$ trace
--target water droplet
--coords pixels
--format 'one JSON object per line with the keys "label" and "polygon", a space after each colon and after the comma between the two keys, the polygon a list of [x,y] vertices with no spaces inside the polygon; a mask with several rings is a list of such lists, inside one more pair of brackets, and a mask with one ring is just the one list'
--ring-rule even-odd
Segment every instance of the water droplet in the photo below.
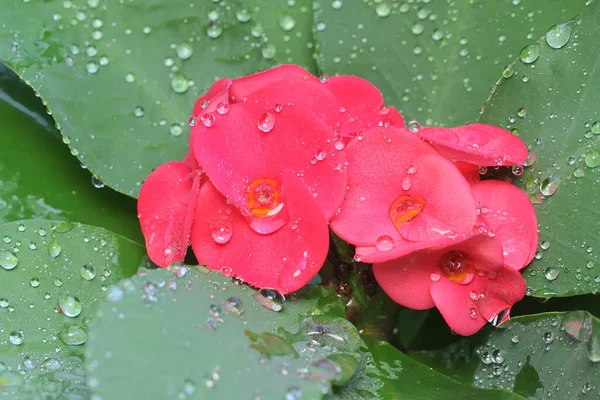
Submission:
{"label": "water droplet", "polygon": [[264,307],[272,311],[279,312],[284,308],[285,297],[277,291],[273,289],[261,289],[253,295],[254,299],[260,304]]}
{"label": "water droplet", "polygon": [[236,19],[240,22],[245,23],[250,21],[252,16],[251,15],[250,11],[246,8],[242,8],[236,12]]}
{"label": "water droplet", "polygon": [[338,10],[342,8],[343,4],[342,0],[334,0],[332,3],[332,8],[336,10]]}
{"label": "water droplet", "polygon": [[217,104],[216,110],[220,115],[224,115],[228,113],[230,108],[229,104],[224,102],[221,102]]}
{"label": "water droplet", "polygon": [[295,387],[290,387],[287,391],[284,398],[286,400],[299,400],[302,398],[302,394],[301,390],[297,387],[293,386]]}
{"label": "water droplet", "polygon": [[172,136],[177,137],[182,135],[183,133],[183,129],[180,124],[172,124],[170,128],[169,127],[169,132]]}
{"label": "water droplet", "polygon": [[188,379],[185,379],[183,383],[183,391],[185,395],[191,395],[195,393],[196,391],[196,386],[194,382]]}
{"label": "water droplet", "polygon": [[220,307],[219,306],[215,304],[211,304],[210,306],[209,304],[209,314],[213,317],[219,317],[222,315],[222,311]]}
{"label": "water droplet", "polygon": [[262,47],[261,51],[262,57],[268,60],[273,59],[274,59],[276,54],[276,49],[274,45],[270,44],[266,44],[266,45]]}
{"label": "water droplet", "polygon": [[10,333],[9,338],[10,343],[17,346],[22,344],[24,341],[24,335],[23,331],[14,331]]}
{"label": "water droplet", "polygon": [[513,76],[514,72],[514,68],[513,65],[507,65],[502,72],[502,76],[507,79]]}
{"label": "water droplet", "polygon": [[517,111],[517,115],[522,118],[524,118],[528,113],[527,109],[524,107],[520,107]]}
{"label": "water droplet", "polygon": [[40,283],[40,280],[38,278],[34,277],[35,278],[31,278],[30,282],[30,286],[34,288],[35,288],[39,287]]}
{"label": "water droplet", "polygon": [[180,59],[185,60],[190,59],[193,54],[193,49],[191,45],[187,43],[182,43],[178,45],[177,45],[175,50],[177,55]]}
{"label": "water droplet", "polygon": [[90,281],[94,279],[96,275],[96,271],[94,267],[89,264],[85,264],[80,267],[80,275],[84,280],[89,281]]}
{"label": "water droplet", "polygon": [[88,338],[88,334],[85,329],[78,325],[72,325],[65,327],[62,331],[58,333],[58,337],[64,344],[69,345],[80,345],[86,343]]}
{"label": "water droplet", "polygon": [[511,168],[511,170],[512,174],[516,176],[520,176],[522,175],[524,171],[524,167],[521,165],[513,165]]}
{"label": "water droplet", "polygon": [[543,195],[547,197],[551,196],[555,193],[558,188],[560,184],[560,180],[559,178],[554,176],[550,176],[542,181],[540,185],[540,190]]}
{"label": "water droplet", "polygon": [[470,318],[475,319],[477,319],[478,315],[478,312],[476,308],[472,307],[470,307],[468,311],[469,313]]}
{"label": "water droplet", "polygon": [[125,75],[125,81],[128,83],[134,83],[136,79],[134,74],[130,72]]}
{"label": "water droplet", "polygon": [[97,176],[93,175],[92,174],[91,181],[93,186],[98,189],[104,188],[105,185],[104,184]]}
{"label": "water droplet", "polygon": [[189,86],[189,82],[187,78],[184,76],[180,74],[175,74],[171,80],[171,86],[173,90],[177,93],[184,93],[188,90]]}
{"label": "water droplet", "polygon": [[408,129],[412,132],[416,132],[415,133],[419,131],[421,127],[420,123],[417,121],[410,121],[408,125]]}
{"label": "water droplet", "polygon": [[144,116],[145,112],[143,108],[143,107],[138,106],[136,107],[135,107],[133,112],[134,116],[139,117],[137,118]]}
{"label": "water droplet", "polygon": [[518,335],[514,334],[513,336],[512,334],[511,341],[512,343],[517,344],[520,342],[520,337]]}
{"label": "water droplet", "polygon": [[210,112],[205,112],[200,116],[200,120],[203,126],[208,127],[212,127],[214,124],[216,120],[214,114]]}
{"label": "water droplet", "polygon": [[223,29],[219,23],[214,21],[210,22],[212,23],[209,23],[206,29],[206,33],[209,38],[214,39],[220,37],[223,31]]}
{"label": "water droplet", "polygon": [[501,364],[505,361],[507,353],[505,350],[499,349],[497,349],[492,352],[492,358],[494,363],[497,364]]}
{"label": "water droplet", "polygon": [[555,335],[553,331],[548,331],[543,334],[543,340],[545,344],[550,344],[554,341],[555,337]]}
{"label": "water droplet", "polygon": [[266,111],[265,113],[260,116],[257,122],[257,126],[260,131],[267,133],[273,130],[275,123],[275,114],[271,111]]}
{"label": "water droplet", "polygon": [[326,151],[322,149],[318,149],[315,153],[315,157],[318,161],[322,161],[326,158],[327,154],[327,152]]}
{"label": "water droplet", "polygon": [[382,2],[377,5],[375,10],[378,17],[384,18],[390,15],[391,11],[391,7],[385,2]]}
{"label": "water droplet", "polygon": [[600,134],[600,121],[595,121],[591,126],[591,132],[596,135]]}
{"label": "water droplet", "polygon": [[414,35],[418,35],[422,34],[424,30],[424,26],[422,23],[418,22],[412,26],[411,30]]}
{"label": "water droplet", "polygon": [[383,235],[379,237],[378,237],[376,241],[376,249],[379,251],[388,251],[392,250],[394,246],[394,243],[393,238],[387,235]]}
{"label": "water droplet", "polygon": [[589,313],[585,311],[575,311],[567,314],[563,320],[562,328],[572,339],[582,342],[587,342],[591,339],[593,327],[592,319]]}
{"label": "water droplet", "polygon": [[6,251],[0,251],[0,265],[3,269],[7,270],[11,270],[15,268],[18,264],[19,260],[16,255],[15,256],[12,252]]}
{"label": "water droplet", "polygon": [[70,294],[65,293],[58,296],[58,305],[60,310],[65,316],[72,317],[77,317],[81,313],[82,309],[82,304],[78,298]]}
{"label": "water droplet", "polygon": [[598,151],[592,150],[585,155],[584,161],[587,166],[591,168],[595,168],[599,166],[600,164],[600,154]]}
{"label": "water droplet", "polygon": [[525,46],[522,50],[519,55],[520,59],[523,63],[530,64],[536,61],[539,57],[541,49],[540,45],[536,43]]}
{"label": "water droplet", "polygon": [[48,253],[51,259],[53,259],[59,256],[61,252],[62,248],[61,244],[58,242],[54,240],[52,240],[48,245]]}
{"label": "water droplet", "polygon": [[430,274],[430,280],[434,282],[438,282],[441,278],[441,274],[439,272],[435,271]]}
{"label": "water droplet", "polygon": [[279,26],[285,31],[290,31],[294,28],[296,23],[294,19],[289,15],[288,16],[287,14],[282,16],[279,20]]}
{"label": "water droplet", "polygon": [[544,271],[544,275],[546,279],[552,281],[557,279],[559,275],[559,271],[557,268],[553,267],[549,267]]}
{"label": "water droplet", "polygon": [[226,223],[220,224],[211,228],[212,237],[215,242],[219,244],[224,244],[228,243],[231,239],[232,235],[232,228],[230,223]]}
{"label": "water droplet", "polygon": [[555,49],[559,49],[565,46],[568,42],[570,38],[572,30],[571,23],[567,21],[567,23],[558,24],[553,26],[547,31],[546,36],[546,41],[549,46]]}
{"label": "water droplet", "polygon": [[232,296],[234,297],[229,297],[225,302],[225,303],[224,307],[226,311],[232,314],[236,314],[237,315],[242,314],[243,310],[243,304],[242,300],[238,297]]}

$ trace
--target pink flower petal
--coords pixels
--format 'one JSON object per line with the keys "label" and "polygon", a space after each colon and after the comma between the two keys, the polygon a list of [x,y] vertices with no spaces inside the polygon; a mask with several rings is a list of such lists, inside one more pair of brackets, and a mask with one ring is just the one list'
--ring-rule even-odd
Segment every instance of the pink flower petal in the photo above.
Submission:
{"label": "pink flower petal", "polygon": [[479,167],[476,165],[464,162],[454,162],[455,165],[465,178],[470,184],[474,184],[480,182],[481,178],[481,174],[479,172]]}
{"label": "pink flower petal", "polygon": [[285,195],[289,199],[288,206],[290,222],[274,233],[264,235],[257,233],[249,227],[246,220],[235,207],[228,204],[225,199],[209,181],[200,190],[191,239],[192,247],[199,262],[205,264],[212,269],[221,271],[226,274],[232,274],[250,284],[260,288],[273,288],[285,294],[300,289],[319,271],[327,255],[329,244],[329,235],[326,221],[315,201],[293,174],[285,173],[283,179]]}
{"label": "pink flower petal", "polygon": [[291,79],[318,80],[317,78],[299,66],[291,64],[286,64],[266,70],[261,72],[235,79],[231,87],[230,92],[232,103],[244,101],[244,97],[249,96],[256,91],[268,85],[271,85],[277,82],[282,82]]}
{"label": "pink flower petal", "polygon": [[473,193],[480,209],[480,214],[479,218],[487,228],[493,232],[502,245],[504,252],[504,261],[507,266],[519,270],[531,262],[538,246],[538,226],[534,208],[527,195],[515,186],[506,182],[494,180],[486,180],[472,186]]}
{"label": "pink flower petal", "polygon": [[399,127],[404,127],[404,121],[400,113],[392,107],[385,107],[382,95],[374,85],[367,81],[355,76],[332,76],[324,84],[337,100],[342,113],[341,118],[341,125],[338,132],[342,137],[359,131],[379,127],[388,127],[392,126]]}
{"label": "pink flower petal", "polygon": [[401,258],[373,265],[373,272],[376,279],[384,292],[394,301],[406,307],[419,310],[431,308],[435,305],[433,299],[430,294],[430,287],[432,283],[431,275],[437,263],[438,257],[437,253],[424,251],[420,252],[416,252]]}
{"label": "pink flower petal", "polygon": [[444,156],[454,161],[460,161],[482,166],[493,166],[522,164],[528,156],[527,148],[521,139],[504,129],[494,126],[482,124],[473,124],[452,128],[430,127],[421,127],[416,134],[428,141]]}
{"label": "pink flower petal", "polygon": [[316,117],[310,112],[295,106],[283,106],[280,111],[266,110],[259,104],[249,101],[244,103],[232,104],[227,114],[219,116],[213,127],[196,126],[192,145],[194,154],[217,189],[227,197],[234,206],[243,210],[247,207],[248,197],[248,185],[255,180],[264,178],[277,179],[285,169],[294,172],[308,189],[327,218],[331,218],[337,210],[345,194],[346,180],[345,153],[333,148],[333,133]]}
{"label": "pink flower petal", "polygon": [[162,267],[166,267],[174,262],[183,261],[187,250],[192,222],[192,214],[188,211],[194,209],[195,205],[196,194],[201,183],[201,177],[181,162],[174,161],[162,165],[152,172],[142,186],[138,201],[138,216],[150,259],[156,264]]}
{"label": "pink flower petal", "polygon": [[229,92],[231,85],[233,81],[227,78],[223,78],[213,83],[208,92],[198,98],[194,106],[193,111],[191,115],[197,118],[206,109],[208,105],[212,105],[212,108],[216,108],[218,102],[213,101],[214,98],[220,94],[224,94],[223,99],[227,100],[229,96]]}

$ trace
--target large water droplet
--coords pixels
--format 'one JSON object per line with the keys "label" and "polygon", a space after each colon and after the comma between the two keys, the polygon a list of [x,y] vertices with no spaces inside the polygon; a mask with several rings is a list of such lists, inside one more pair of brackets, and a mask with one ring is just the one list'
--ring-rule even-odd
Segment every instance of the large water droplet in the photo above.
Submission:
{"label": "large water droplet", "polygon": [[218,224],[211,228],[211,234],[214,241],[219,244],[224,244],[230,241],[232,236],[232,228],[230,222],[229,224],[223,223],[225,224]]}
{"label": "large water droplet", "polygon": [[238,315],[242,313],[243,311],[243,304],[242,300],[238,297],[233,296],[235,297],[229,297],[225,302],[224,307],[227,312]]}
{"label": "large water droplet", "polygon": [[575,311],[567,314],[563,320],[562,328],[572,339],[582,342],[589,342],[592,335],[593,326],[591,317],[589,313],[585,311]]}
{"label": "large water droplet", "polygon": [[391,8],[388,3],[384,2],[382,2],[377,5],[375,10],[378,17],[384,18],[390,15],[391,11]]}
{"label": "large water droplet", "polygon": [[9,342],[12,344],[17,346],[20,345],[24,342],[24,335],[23,331],[14,331],[10,333],[9,338]]}
{"label": "large water droplet", "polygon": [[553,267],[549,267],[544,271],[544,275],[546,279],[552,281],[557,279],[559,275],[559,271],[557,268]]}
{"label": "large water droplet", "polygon": [[568,42],[570,38],[572,30],[571,22],[564,23],[555,25],[548,30],[546,34],[546,41],[549,46],[555,49],[559,49],[565,46]]}
{"label": "large water droplet", "polygon": [[394,245],[394,243],[393,238],[387,235],[383,235],[379,237],[378,237],[376,241],[376,249],[379,251],[389,251],[393,249]]}
{"label": "large water droplet", "polygon": [[189,86],[189,82],[187,78],[184,76],[180,74],[175,74],[171,80],[171,86],[173,90],[177,93],[184,93],[188,90]]}
{"label": "large water droplet", "polygon": [[595,168],[599,166],[600,164],[600,154],[599,152],[595,150],[590,150],[585,156],[584,161],[586,165],[587,166],[591,168]]}
{"label": "large water droplet", "polygon": [[3,269],[7,270],[11,270],[15,268],[18,264],[19,260],[16,255],[15,256],[12,252],[6,251],[0,251],[0,265]]}
{"label": "large water droplet", "polygon": [[289,15],[286,14],[281,17],[279,21],[279,26],[285,31],[290,31],[294,28],[296,23],[294,19]]}
{"label": "large water droplet", "polygon": [[275,113],[270,110],[268,111],[267,111],[258,118],[257,125],[258,129],[263,132],[267,133],[273,130],[275,123]]}
{"label": "large water droplet", "polygon": [[178,57],[183,60],[190,59],[193,54],[193,49],[190,44],[186,43],[182,43],[182,44],[177,45],[175,49]]}
{"label": "large water droplet", "polygon": [[64,344],[69,345],[80,345],[86,343],[88,338],[88,334],[85,329],[78,325],[72,325],[64,328],[57,336]]}
{"label": "large water droplet", "polygon": [[68,293],[65,293],[58,296],[58,305],[60,310],[65,316],[72,317],[77,317],[81,313],[82,309],[82,304],[78,298]]}
{"label": "large water droplet", "polygon": [[80,267],[80,274],[83,279],[87,281],[93,280],[94,279],[96,275],[96,271],[94,267],[88,264],[85,264]]}
{"label": "large water droplet", "polygon": [[550,176],[542,181],[540,185],[540,190],[543,195],[547,197],[551,196],[555,193],[558,188],[560,184],[560,180],[559,178],[554,176]]}
{"label": "large water droplet", "polygon": [[48,253],[51,259],[53,259],[59,256],[62,250],[62,247],[60,243],[55,240],[52,240],[48,245]]}
{"label": "large water droplet", "polygon": [[530,64],[536,61],[539,57],[541,50],[540,45],[536,43],[525,46],[523,49],[522,49],[519,56],[521,61],[526,64]]}
{"label": "large water droplet", "polygon": [[256,292],[253,296],[256,301],[264,307],[272,311],[279,312],[284,308],[285,297],[277,291],[273,289],[261,289],[260,291]]}

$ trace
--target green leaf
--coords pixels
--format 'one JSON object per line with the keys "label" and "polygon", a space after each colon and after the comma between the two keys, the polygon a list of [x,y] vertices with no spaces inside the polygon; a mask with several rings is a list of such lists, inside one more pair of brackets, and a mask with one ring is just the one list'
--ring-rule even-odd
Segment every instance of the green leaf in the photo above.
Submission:
{"label": "green leaf", "polygon": [[369,361],[361,367],[359,371],[349,383],[338,395],[331,397],[331,399],[391,399],[414,400],[466,400],[470,399],[475,400],[523,400],[521,396],[501,390],[495,389],[490,390],[470,387],[459,383],[410,358],[388,343],[371,338],[367,338],[365,351]]}
{"label": "green leaf", "polygon": [[0,149],[3,149],[0,156],[0,223],[33,218],[71,220],[103,227],[137,241],[143,242],[135,210],[135,202],[108,189],[96,189],[91,181],[91,177],[69,153],[68,149],[59,141],[60,134],[54,129],[52,120],[45,112],[43,106],[32,90],[20,81],[16,75],[0,64],[0,113],[2,120],[0,127]]}
{"label": "green leaf", "polygon": [[261,0],[223,2],[176,0],[151,0],[134,2],[113,0],[90,0],[27,2],[20,0],[2,0],[2,21],[0,25],[0,59],[21,75],[45,100],[74,154],[106,184],[128,195],[136,196],[142,182],[152,169],[168,160],[182,159],[186,155],[188,144],[187,122],[195,101],[216,78],[246,75],[282,62],[300,63],[314,71],[312,52],[308,45],[312,38],[312,2],[305,0],[292,2]]}
{"label": "green leaf", "polygon": [[39,220],[29,220],[0,225],[0,335],[0,397],[13,399],[50,398],[62,398],[60,394],[70,392],[75,400],[87,396],[89,390],[84,386],[83,344],[87,339],[88,325],[95,314],[97,302],[109,285],[119,281],[123,277],[132,275],[139,267],[147,265],[144,247],[103,229],[77,224]]}
{"label": "green leaf", "polygon": [[517,317],[510,320],[499,329],[486,328],[476,336],[464,340],[436,352],[412,354],[415,358],[425,362],[437,370],[461,382],[483,388],[501,388],[519,393],[526,398],[566,400],[598,397],[600,381],[600,321],[583,310],[567,313],[549,313]]}
{"label": "green leaf", "polygon": [[[597,206],[600,189],[598,184],[600,157],[598,151],[600,147],[600,57],[596,48],[600,37],[600,3],[594,2],[569,24],[559,26],[561,35],[556,36],[557,29],[549,30],[549,36],[524,49],[519,60],[510,66],[511,76],[500,79],[485,108],[480,122],[503,126],[520,135],[535,156],[535,162],[515,182],[527,192],[535,204],[540,227],[540,249],[534,261],[524,272],[530,294],[541,297],[566,296],[598,292],[600,277],[600,263],[598,259],[597,234],[600,224],[600,212]],[[548,40],[555,47],[567,41],[563,48],[556,49],[547,44]]]}
{"label": "green leaf", "polygon": [[465,0],[420,2],[414,1],[348,1],[337,0],[320,2],[315,18],[316,36],[319,52],[318,63],[323,72],[331,75],[337,73],[358,75],[372,82],[382,91],[387,102],[398,107],[408,120],[418,120],[424,124],[459,125],[476,120],[480,106],[485,102],[490,87],[505,66],[517,56],[517,51],[533,38],[539,38],[553,23],[573,17],[583,6],[586,0],[515,0]]}
{"label": "green leaf", "polygon": [[92,327],[85,361],[89,372],[88,383],[94,393],[105,399],[120,398],[207,398],[226,399],[245,398],[280,399],[287,395],[289,399],[317,399],[331,391],[331,386],[342,384],[352,376],[360,358],[359,352],[360,338],[354,326],[344,319],[344,307],[333,291],[320,287],[308,289],[296,299],[273,303],[278,297],[275,292],[270,298],[245,286],[237,286],[229,279],[202,267],[192,268],[177,266],[122,281],[111,293],[99,309],[98,316]]}

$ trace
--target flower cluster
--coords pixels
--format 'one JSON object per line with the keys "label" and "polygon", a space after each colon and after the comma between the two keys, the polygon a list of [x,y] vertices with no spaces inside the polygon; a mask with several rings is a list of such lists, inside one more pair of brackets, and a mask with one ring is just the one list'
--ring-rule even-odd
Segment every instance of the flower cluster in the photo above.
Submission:
{"label": "flower cluster", "polygon": [[191,129],[189,154],[182,162],[169,162],[154,170],[142,186],[137,207],[150,258],[161,267],[183,259],[190,243],[198,262],[261,288],[272,288],[286,294],[307,285],[323,264],[329,248],[329,227],[343,239],[356,246],[356,259],[373,264],[374,275],[385,292],[395,301],[412,309],[437,307],[453,330],[462,335],[471,335],[523,297],[526,285],[518,271],[530,262],[537,246],[537,222],[529,198],[511,183],[490,180],[480,181],[479,166],[513,166],[524,162],[528,151],[520,139],[501,128],[479,124],[451,128],[421,127],[411,122],[407,130],[400,112],[384,104],[380,92],[368,82],[353,76],[337,76],[326,79],[316,78],[298,66],[286,65],[238,79],[220,79],[197,102],[190,120]]}

